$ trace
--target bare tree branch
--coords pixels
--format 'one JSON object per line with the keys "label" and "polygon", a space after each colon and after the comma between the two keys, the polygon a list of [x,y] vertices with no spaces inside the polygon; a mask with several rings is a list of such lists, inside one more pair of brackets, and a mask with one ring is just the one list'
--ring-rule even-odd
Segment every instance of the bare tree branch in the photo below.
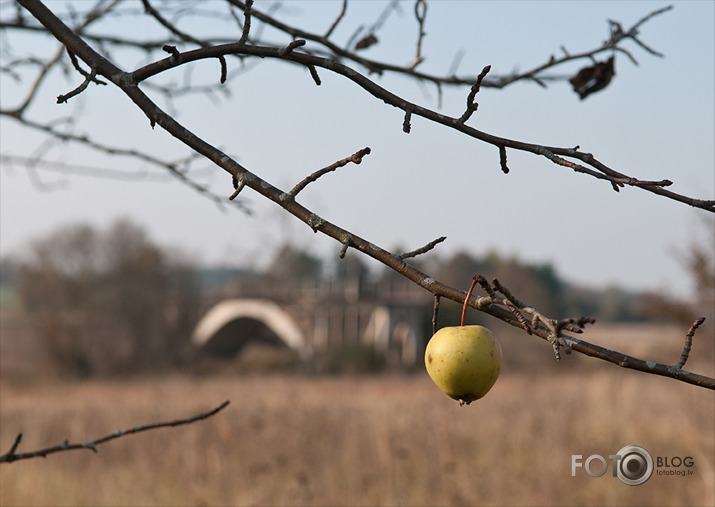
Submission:
{"label": "bare tree branch", "polygon": [[[330,41],[328,36],[323,36],[290,26],[267,14],[253,10],[253,16],[265,23],[296,38],[302,38],[320,45],[331,54],[332,59],[345,58],[363,66],[372,73],[394,72],[439,85],[472,85],[478,76],[456,76],[451,72],[444,76],[423,73],[415,70],[414,62],[406,67],[372,60],[345,49]],[[572,61],[590,59],[603,52],[616,50],[631,55],[619,45],[626,40],[633,40],[640,45],[644,46],[637,36],[639,27],[652,18],[673,8],[672,5],[657,10],[647,15],[627,30],[617,32],[611,31],[610,37],[599,46],[591,50],[573,54],[566,53],[560,59],[552,56],[544,63],[526,71],[506,76],[495,76],[483,82],[483,86],[500,89],[522,80],[531,80],[545,87],[545,81],[565,81],[571,76],[543,75],[543,72]],[[245,3],[240,0],[227,0],[241,9],[245,8]],[[379,27],[380,21],[368,33],[373,34]],[[662,56],[658,52],[648,51],[656,56]],[[389,13],[394,2],[384,11]],[[418,49],[421,40],[418,36]],[[415,6],[417,12],[419,0]],[[423,28],[420,24],[420,34]],[[386,16],[383,12],[381,19]]]}
{"label": "bare tree branch", "polygon": [[[458,118],[446,115],[408,101],[385,89],[353,69],[331,60],[308,54],[295,51],[288,53],[283,52],[278,48],[232,44],[225,44],[182,53],[183,61],[186,62],[215,57],[219,54],[244,54],[270,58],[286,59],[310,67],[321,67],[346,77],[377,98],[406,112],[406,120],[403,124],[403,130],[409,130],[409,122],[407,116],[417,115],[481,141],[502,148],[509,148],[544,156],[556,164],[609,182],[614,190],[618,191],[620,187],[631,186],[711,212],[715,213],[715,200],[704,200],[679,194],[662,188],[672,184],[671,180],[653,181],[646,181],[618,172],[594,157],[592,153],[582,152],[572,148],[539,145],[493,135],[466,125]],[[136,70],[127,77],[132,83],[138,83],[175,66],[168,57]],[[573,162],[568,158],[580,160],[583,164]]]}
{"label": "bare tree branch", "polygon": [[[176,161],[165,161],[134,149],[127,149],[103,144],[93,141],[85,135],[79,135],[61,131],[51,124],[44,124],[35,122],[13,113],[7,113],[0,111],[0,114],[11,116],[27,127],[50,134],[54,138],[64,141],[72,141],[108,155],[133,158],[160,168],[167,171],[180,181],[200,194],[208,198],[220,206],[226,205],[225,198],[210,192],[208,188],[191,178],[186,170],[179,169],[197,158],[195,154]],[[94,175],[107,176],[118,173],[105,170],[94,171]],[[242,202],[238,201],[234,204],[245,212],[250,213],[249,208]],[[36,165],[40,160],[33,158],[31,164]],[[77,166],[74,170],[69,168],[68,172],[77,172]],[[119,179],[126,179],[126,177],[119,176]],[[56,167],[59,165],[53,162]]]}
{"label": "bare tree branch", "polygon": [[16,451],[22,439],[22,433],[19,433],[9,451],[0,456],[0,463],[7,463],[39,457],[45,458],[50,454],[71,450],[88,449],[98,453],[97,446],[118,438],[150,430],[190,424],[210,417],[216,414],[225,408],[230,402],[226,401],[217,407],[209,411],[188,418],[149,424],[115,432],[97,439],[81,443],[70,443],[66,441],[61,444],[30,452],[22,453],[17,453]]}
{"label": "bare tree branch", "polygon": [[[375,72],[377,63],[358,57],[330,42],[327,37],[309,33],[286,25],[238,0],[230,0],[233,4],[260,20],[294,37],[301,37],[320,44],[332,52],[333,56],[310,61],[311,55],[281,49],[257,46],[248,51],[246,44],[237,43],[212,46],[209,42],[198,39],[180,30],[158,13],[147,0],[142,0],[148,13],[153,16],[164,26],[183,40],[195,43],[208,53],[190,51],[136,70],[131,75],[136,84],[171,67],[205,58],[220,58],[222,65],[222,83],[226,77],[226,67],[224,55],[255,56],[288,59],[307,66],[316,83],[321,83],[315,68],[320,66],[348,77],[373,95],[405,111],[404,132],[410,132],[412,113],[461,131],[469,136],[495,145],[500,149],[500,167],[505,173],[506,147],[546,156],[553,162],[578,172],[608,181],[616,192],[623,186],[634,186],[715,213],[715,201],[699,199],[678,194],[662,188],[671,184],[671,180],[651,181],[643,180],[617,172],[596,159],[589,153],[580,152],[575,149],[543,146],[500,138],[454,122],[453,118],[407,102],[381,88],[354,70],[335,61],[335,57],[348,58]],[[592,58],[600,51],[617,48],[622,41],[636,37],[639,27],[653,17],[667,11],[671,7],[665,7],[644,17],[628,30],[613,29],[609,40],[596,50],[573,55],[564,50],[565,56],[560,59],[552,58],[538,69],[523,73],[519,79],[526,77],[533,78],[541,71],[567,61],[583,58]],[[479,80],[479,76],[468,81],[453,82],[446,79],[436,79],[437,83],[452,84],[474,83]],[[416,79],[432,80],[413,72],[403,67],[401,72],[406,72]],[[97,18],[97,14],[89,14],[85,26]],[[490,86],[489,79],[482,79],[479,86]],[[175,94],[176,90],[165,90],[168,97]],[[573,162],[567,158],[581,160],[582,164]],[[17,111],[2,111],[14,116]],[[383,70],[399,71],[385,66]],[[109,11],[109,5],[103,11]],[[512,82],[518,78],[510,78]]]}

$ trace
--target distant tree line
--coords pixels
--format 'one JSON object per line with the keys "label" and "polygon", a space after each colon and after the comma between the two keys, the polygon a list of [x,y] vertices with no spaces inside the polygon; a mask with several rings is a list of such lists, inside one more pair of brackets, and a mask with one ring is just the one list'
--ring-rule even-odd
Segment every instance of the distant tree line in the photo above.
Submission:
{"label": "distant tree line", "polygon": [[16,289],[24,310],[54,363],[66,372],[83,377],[165,369],[181,362],[187,354],[189,330],[195,321],[196,302],[193,287],[194,267],[176,260],[150,240],[142,227],[126,220],[118,220],[105,231],[99,231],[88,225],[76,225],[65,227],[33,242],[18,267],[15,275]]}

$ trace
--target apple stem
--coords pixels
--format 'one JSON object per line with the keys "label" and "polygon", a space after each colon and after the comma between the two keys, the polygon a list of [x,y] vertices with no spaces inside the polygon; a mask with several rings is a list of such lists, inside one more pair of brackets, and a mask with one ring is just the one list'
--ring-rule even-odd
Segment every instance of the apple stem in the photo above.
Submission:
{"label": "apple stem", "polygon": [[464,301],[462,313],[461,318],[461,326],[465,326],[466,309],[467,311],[468,302],[470,298],[474,288],[476,285],[479,278],[475,275],[473,279]]}

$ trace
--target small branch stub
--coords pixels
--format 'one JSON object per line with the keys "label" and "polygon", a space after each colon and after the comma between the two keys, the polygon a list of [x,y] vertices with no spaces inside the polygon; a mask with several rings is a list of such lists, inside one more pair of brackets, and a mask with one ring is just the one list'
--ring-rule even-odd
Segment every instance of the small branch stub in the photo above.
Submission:
{"label": "small branch stub", "polygon": [[289,45],[285,47],[278,50],[278,55],[282,57],[290,54],[293,50],[306,44],[306,41],[302,39],[297,39],[288,44]]}
{"label": "small branch stub", "polygon": [[403,122],[403,132],[409,134],[411,131],[411,117],[412,113],[409,109],[405,111],[405,114]]}
{"label": "small branch stub", "polygon": [[321,86],[321,80],[314,65],[308,65],[308,68],[311,76],[317,86]]}
{"label": "small branch stub", "polygon": [[172,55],[172,60],[178,61],[180,58],[180,53],[176,46],[175,46],[167,44],[162,47],[162,50]]}
{"label": "small branch stub", "polygon": [[227,79],[227,64],[224,56],[223,55],[219,55],[218,60],[219,58],[220,66],[220,83],[224,85]]}
{"label": "small branch stub", "polygon": [[500,161],[500,165],[501,169],[504,174],[508,174],[509,173],[509,169],[507,165],[507,155],[505,146],[501,145],[499,147]]}
{"label": "small branch stub", "polygon": [[351,245],[353,239],[351,234],[348,234],[342,243],[342,245],[341,249],[339,253],[339,257],[340,259],[344,259],[348,249]]}

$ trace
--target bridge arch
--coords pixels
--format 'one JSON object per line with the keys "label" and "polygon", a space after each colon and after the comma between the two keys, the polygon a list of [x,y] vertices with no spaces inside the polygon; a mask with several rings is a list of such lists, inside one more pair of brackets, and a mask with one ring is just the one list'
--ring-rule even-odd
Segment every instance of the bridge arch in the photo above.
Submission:
{"label": "bridge arch", "polygon": [[[192,335],[192,343],[199,348],[204,347],[223,329],[234,322],[242,320],[258,322],[264,325],[287,346],[296,351],[303,359],[309,355],[309,349],[303,333],[293,318],[276,303],[271,301],[258,299],[231,299],[220,302],[211,308],[198,323]],[[240,338],[237,338],[236,348],[240,347]]]}
{"label": "bridge arch", "polygon": [[408,311],[401,311],[397,308],[385,306],[377,306],[373,311],[362,338],[364,342],[371,344],[388,358],[388,362],[393,361],[401,366],[412,367],[418,363],[420,352],[419,348],[420,342],[418,333],[419,325],[418,316]]}

